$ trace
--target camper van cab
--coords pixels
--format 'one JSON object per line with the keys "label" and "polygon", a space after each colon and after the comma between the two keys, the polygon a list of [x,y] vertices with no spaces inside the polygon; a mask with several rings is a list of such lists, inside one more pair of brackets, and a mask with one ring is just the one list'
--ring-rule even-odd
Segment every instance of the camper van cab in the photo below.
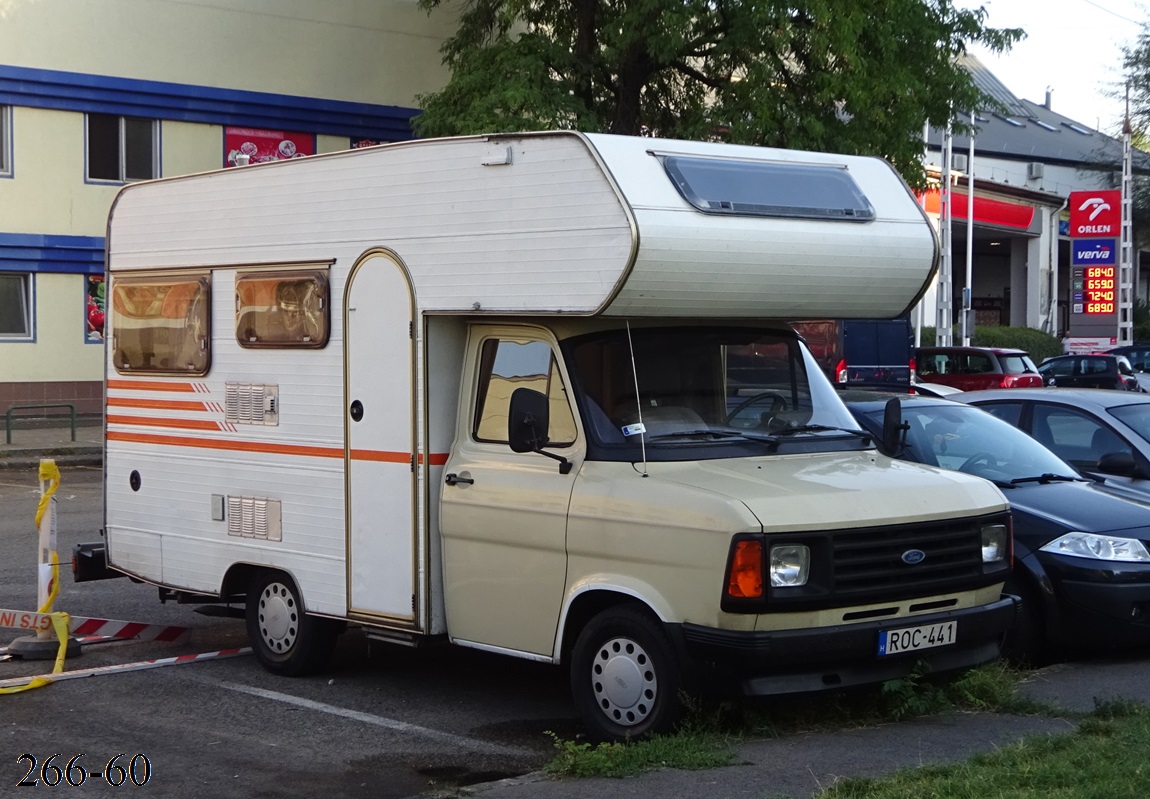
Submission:
{"label": "camper van cab", "polygon": [[575,703],[592,737],[617,740],[669,729],[680,713],[682,690],[729,687],[748,696],[823,690],[893,679],[924,663],[939,672],[992,660],[1015,609],[1001,592],[1012,550],[1007,503],[991,482],[884,457],[853,421],[788,318],[897,316],[915,300],[934,271],[937,244],[929,225],[897,173],[877,159],[657,139],[548,133],[419,141],[127,186],[110,216],[105,547],[110,569],[160,586],[161,596],[244,603],[253,648],[266,669],[295,676],[320,671],[347,621],[374,639],[412,644],[435,640],[568,667]]}

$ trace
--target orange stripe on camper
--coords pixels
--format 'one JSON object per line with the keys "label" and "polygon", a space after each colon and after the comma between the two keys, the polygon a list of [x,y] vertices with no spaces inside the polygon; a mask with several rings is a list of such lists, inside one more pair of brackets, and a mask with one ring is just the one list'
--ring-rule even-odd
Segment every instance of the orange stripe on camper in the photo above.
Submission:
{"label": "orange stripe on camper", "polygon": [[196,393],[195,385],[191,383],[180,383],[157,381],[156,382],[139,380],[108,380],[106,386],[110,389],[155,391],[189,393]]}
{"label": "orange stripe on camper", "polygon": [[107,419],[108,424],[114,424],[163,427],[184,429],[217,431],[221,430],[219,422],[210,420],[192,420],[165,418],[125,416],[108,414]]}
{"label": "orange stripe on camper", "polygon": [[126,407],[168,410],[203,411],[211,410],[204,402],[187,400],[144,399],[137,398],[109,397],[106,404],[111,407]]}
{"label": "orange stripe on camper", "polygon": [[[111,441],[116,441],[220,450],[331,458],[344,458],[343,448],[283,444],[263,442],[184,437],[180,436],[109,430],[105,438]],[[351,459],[360,461],[410,464],[411,453],[355,449],[350,452]],[[431,454],[427,461],[432,465],[444,465],[447,460],[447,454]],[[148,424],[158,420],[148,419],[140,422]],[[425,461],[423,455],[418,460]],[[110,424],[115,420],[109,418]]]}

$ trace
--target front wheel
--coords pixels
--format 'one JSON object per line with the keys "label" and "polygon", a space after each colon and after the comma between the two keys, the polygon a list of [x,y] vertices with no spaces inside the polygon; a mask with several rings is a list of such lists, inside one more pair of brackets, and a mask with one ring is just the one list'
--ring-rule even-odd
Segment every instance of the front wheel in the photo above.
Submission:
{"label": "front wheel", "polygon": [[288,676],[302,676],[315,673],[324,667],[334,647],[340,628],[339,621],[306,615],[298,588],[290,577],[280,572],[262,571],[253,576],[247,595],[246,614],[247,629],[254,653],[262,665],[271,672]]}
{"label": "front wheel", "polygon": [[581,632],[575,644],[571,664],[571,682],[574,701],[593,739],[604,741],[619,741],[668,732],[672,729],[682,713],[681,691],[683,687],[681,670],[666,636],[655,618],[637,607],[621,607],[606,610],[595,616]]}

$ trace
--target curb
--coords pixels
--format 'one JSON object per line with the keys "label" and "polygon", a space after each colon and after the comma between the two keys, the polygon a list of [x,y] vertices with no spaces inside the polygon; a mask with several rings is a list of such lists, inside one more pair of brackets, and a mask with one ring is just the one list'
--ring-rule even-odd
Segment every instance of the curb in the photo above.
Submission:
{"label": "curb", "polygon": [[103,448],[83,448],[73,449],[63,452],[49,450],[41,451],[20,451],[7,454],[0,454],[0,471],[31,469],[38,469],[41,459],[53,459],[58,466],[103,466]]}

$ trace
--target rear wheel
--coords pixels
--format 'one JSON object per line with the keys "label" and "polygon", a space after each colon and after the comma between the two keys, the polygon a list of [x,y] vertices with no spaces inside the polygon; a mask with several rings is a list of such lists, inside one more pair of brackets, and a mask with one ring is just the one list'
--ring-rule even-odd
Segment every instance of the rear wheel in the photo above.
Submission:
{"label": "rear wheel", "polygon": [[268,671],[287,676],[303,676],[317,672],[324,667],[334,647],[341,625],[339,621],[311,616],[305,613],[301,595],[293,580],[284,573],[264,570],[253,576],[247,595],[246,619],[249,636],[256,657]]}
{"label": "rear wheel", "polygon": [[673,728],[682,713],[681,691],[683,687],[681,670],[668,640],[656,619],[640,608],[630,606],[606,610],[595,616],[581,632],[575,644],[571,665],[571,682],[574,701],[593,739],[618,741],[667,732]]}

